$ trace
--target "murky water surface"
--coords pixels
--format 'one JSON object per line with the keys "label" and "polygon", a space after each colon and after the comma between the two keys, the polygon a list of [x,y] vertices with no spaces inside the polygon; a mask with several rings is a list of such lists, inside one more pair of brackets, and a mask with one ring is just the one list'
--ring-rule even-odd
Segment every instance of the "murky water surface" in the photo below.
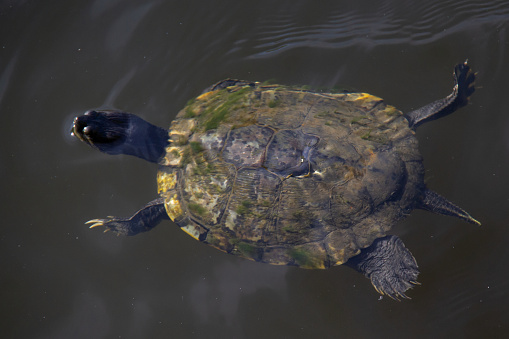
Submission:
{"label": "murky water surface", "polygon": [[[0,163],[2,231],[0,236],[1,328],[6,338],[315,338],[334,337],[491,338],[507,336],[509,328],[509,177],[508,54],[509,4],[505,1],[365,1],[358,5],[350,1],[321,2],[311,1],[93,1],[3,1],[0,5],[0,113],[2,121]],[[417,134],[425,161],[427,185],[460,205],[484,224],[479,228],[455,219],[417,211],[393,228],[419,261],[421,285],[408,293],[414,299],[402,302],[379,298],[367,279],[345,267],[316,271],[254,263],[225,254],[192,239],[168,221],[151,232],[127,239],[87,229],[83,221],[109,215],[128,215],[156,196],[155,167],[132,157],[101,155],[70,137],[69,131],[73,116],[91,108],[118,108],[139,114],[156,125],[167,126],[181,107],[208,85],[227,77],[326,87],[336,86],[370,92],[407,111],[450,93],[452,67],[467,58],[478,73],[478,89],[470,105],[452,115],[420,127]]]}

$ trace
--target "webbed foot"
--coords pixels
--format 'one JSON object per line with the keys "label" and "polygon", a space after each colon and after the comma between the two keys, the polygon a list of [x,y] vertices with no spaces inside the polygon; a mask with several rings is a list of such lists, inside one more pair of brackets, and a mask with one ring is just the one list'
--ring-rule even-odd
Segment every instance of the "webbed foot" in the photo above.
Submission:
{"label": "webbed foot", "polygon": [[409,289],[419,284],[416,280],[419,273],[418,266],[414,258],[410,252],[399,238],[395,236],[388,236],[374,240],[372,245],[362,250],[360,254],[350,259],[345,265],[353,268],[362,273],[371,280],[374,287],[380,294],[389,296],[391,299],[399,300],[400,298],[411,299],[404,293]]}
{"label": "webbed foot", "polygon": [[109,216],[105,219],[93,219],[84,223],[87,224],[93,224],[89,228],[101,227],[105,227],[104,232],[112,231],[114,233],[120,236],[121,235],[125,236],[130,235],[134,235],[140,232],[133,231],[133,225],[131,225],[129,219],[116,218],[112,216]]}
{"label": "webbed foot", "polygon": [[454,80],[455,82],[452,93],[445,98],[437,100],[429,104],[408,113],[405,116],[409,122],[409,127],[414,128],[418,127],[419,125],[428,121],[437,119],[441,117],[445,116],[466,105],[469,101],[470,96],[475,92],[475,84],[476,74],[471,69],[466,61],[455,66],[454,73]]}
{"label": "webbed foot", "polygon": [[131,236],[139,233],[148,231],[159,224],[162,219],[169,219],[164,206],[164,201],[161,197],[150,202],[145,206],[134,214],[131,218],[120,218],[109,216],[104,219],[93,219],[86,222],[85,224],[92,224],[89,228],[100,227],[106,227],[104,232],[111,231],[118,235]]}

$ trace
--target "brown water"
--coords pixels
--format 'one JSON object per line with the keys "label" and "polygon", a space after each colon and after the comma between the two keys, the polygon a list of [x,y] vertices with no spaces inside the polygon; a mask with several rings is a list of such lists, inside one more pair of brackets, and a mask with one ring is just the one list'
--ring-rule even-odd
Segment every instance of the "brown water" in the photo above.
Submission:
{"label": "brown water", "polygon": [[[406,337],[419,338],[506,338],[509,328],[509,190],[509,119],[507,115],[509,2],[505,1],[364,1],[361,5],[346,1],[207,1],[17,1],[0,2],[0,115],[2,122],[0,165],[1,188],[0,287],[2,337],[11,338],[329,338]],[[107,156],[91,150],[69,136],[72,117],[88,109],[114,107],[136,113],[157,125],[168,126],[173,116],[193,96],[212,83],[226,77],[260,80],[275,78],[278,82],[326,87],[338,86],[370,92],[407,111],[450,93],[452,67],[467,58],[478,73],[478,89],[470,105],[452,115],[419,128],[418,136],[427,169],[427,185],[468,210],[484,226],[476,227],[452,218],[417,211],[393,228],[418,259],[421,285],[408,293],[413,299],[402,303],[379,297],[366,278],[345,267],[316,271],[254,263],[225,254],[195,241],[168,221],[149,233],[128,239],[87,229],[83,221],[109,215],[128,215],[156,196],[155,167],[136,158]]]}

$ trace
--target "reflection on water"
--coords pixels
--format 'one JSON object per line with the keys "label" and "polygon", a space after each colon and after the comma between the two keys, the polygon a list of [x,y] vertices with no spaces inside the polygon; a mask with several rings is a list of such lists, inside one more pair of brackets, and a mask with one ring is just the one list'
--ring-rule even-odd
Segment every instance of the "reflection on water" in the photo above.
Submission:
{"label": "reflection on water", "polygon": [[[106,303],[96,295],[87,292],[75,296],[71,306],[68,310],[68,315],[59,320],[54,326],[54,329],[51,335],[54,338],[72,338],[78,336],[82,333],[86,333],[90,337],[98,338],[105,337],[108,332],[111,320]],[[89,325],[94,323],[94,327]]]}
{"label": "reflection on water", "polygon": [[[0,4],[0,64],[0,110],[4,128],[1,137],[0,167],[2,193],[1,278],[2,316],[6,337],[175,337],[354,337],[391,336],[396,332],[403,337],[500,337],[508,333],[508,220],[509,122],[506,105],[509,6],[506,1],[369,1],[362,4],[340,2],[325,6],[312,1],[279,1],[195,3],[171,1],[93,1],[44,3],[27,0]],[[467,58],[478,73],[478,89],[467,108],[419,128],[417,135],[425,161],[427,185],[471,212],[484,225],[476,227],[448,218],[417,211],[394,229],[419,261],[421,286],[410,291],[411,301],[398,303],[379,298],[365,278],[342,266],[321,272],[258,264],[229,256],[195,241],[168,222],[140,237],[120,238],[88,230],[83,221],[108,215],[128,215],[156,196],[155,168],[134,158],[103,156],[68,138],[71,118],[91,108],[118,108],[138,114],[156,125],[166,126],[185,103],[209,85],[227,77],[329,86],[345,84],[375,94],[406,111],[449,94],[451,66]]]}
{"label": "reflection on water", "polygon": [[[240,44],[243,48],[252,48],[252,58],[272,56],[290,49],[303,47],[339,49],[354,46],[369,48],[381,45],[394,45],[401,44],[414,45],[431,44],[439,40],[449,38],[459,33],[478,30],[489,26],[496,32],[505,31],[509,10],[504,1],[484,3],[476,1],[466,1],[460,2],[452,0],[433,4],[423,2],[413,3],[411,9],[405,3],[383,2],[372,7],[365,7],[363,12],[356,8],[343,8],[330,11],[324,8],[316,10],[311,4],[306,12],[306,6],[291,8],[287,13],[270,15],[260,18],[257,24],[257,31],[253,39]],[[308,17],[311,12],[314,18]]]}
{"label": "reflection on water", "polygon": [[235,265],[229,262],[225,262],[216,267],[211,277],[193,282],[189,290],[190,302],[199,322],[206,323],[210,322],[218,318],[224,319],[227,325],[234,325],[238,314],[242,296],[254,294],[259,290],[268,289],[279,291],[284,291],[286,287],[285,275],[288,268],[282,267],[278,270],[272,270],[273,275],[267,276],[260,276],[258,272],[250,265]]}

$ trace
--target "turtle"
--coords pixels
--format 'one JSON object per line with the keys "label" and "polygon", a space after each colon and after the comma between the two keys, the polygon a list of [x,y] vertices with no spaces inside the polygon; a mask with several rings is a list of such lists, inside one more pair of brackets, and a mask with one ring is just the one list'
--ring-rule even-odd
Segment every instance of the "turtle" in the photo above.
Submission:
{"label": "turtle", "polygon": [[72,133],[83,142],[105,153],[131,155],[159,165],[157,180],[159,196],[128,218],[110,217],[87,221],[91,228],[100,226],[119,235],[132,236],[152,229],[164,219],[170,219],[192,237],[225,252],[259,262],[315,269],[323,269],[343,264],[365,275],[380,294],[399,300],[407,297],[407,290],[418,284],[419,269],[415,259],[399,237],[389,234],[391,228],[414,209],[421,209],[444,215],[454,216],[473,224],[481,224],[464,210],[429,188],[425,185],[423,161],[415,135],[418,125],[449,114],[468,103],[475,90],[475,75],[466,61],[454,67],[454,86],[451,95],[405,114],[379,97],[363,92],[312,91],[309,87],[289,86],[233,79],[226,79],[211,86],[195,98],[190,100],[166,129],[155,126],[135,115],[119,110],[90,110],[74,119]]}

